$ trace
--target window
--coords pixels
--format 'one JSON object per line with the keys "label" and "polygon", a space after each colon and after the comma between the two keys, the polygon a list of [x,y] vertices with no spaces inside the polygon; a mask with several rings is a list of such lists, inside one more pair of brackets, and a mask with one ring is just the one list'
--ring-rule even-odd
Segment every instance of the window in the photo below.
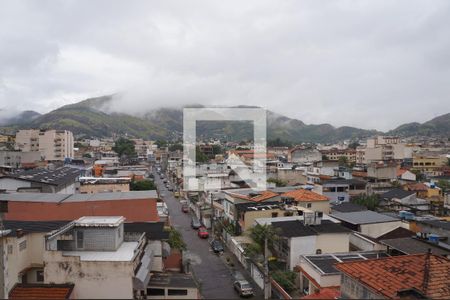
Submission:
{"label": "window", "polygon": [[83,248],[84,240],[83,242],[84,236],[84,232],[82,231],[77,231],[76,236],[77,234],[77,248]]}
{"label": "window", "polygon": [[40,270],[36,271],[36,281],[39,282],[43,282],[44,280],[44,272],[43,270]]}
{"label": "window", "polygon": [[164,296],[165,294],[165,290],[160,288],[147,288],[147,295],[154,296]]}
{"label": "window", "polygon": [[188,293],[187,289],[168,289],[168,296],[170,296],[187,295]]}
{"label": "window", "polygon": [[8,245],[7,248],[7,252],[8,254],[12,254],[13,252],[13,246],[12,245]]}
{"label": "window", "polygon": [[27,246],[27,241],[25,240],[19,243],[19,251],[25,250]]}
{"label": "window", "polygon": [[307,203],[306,207],[309,208],[313,207],[312,206],[312,204],[311,203]]}

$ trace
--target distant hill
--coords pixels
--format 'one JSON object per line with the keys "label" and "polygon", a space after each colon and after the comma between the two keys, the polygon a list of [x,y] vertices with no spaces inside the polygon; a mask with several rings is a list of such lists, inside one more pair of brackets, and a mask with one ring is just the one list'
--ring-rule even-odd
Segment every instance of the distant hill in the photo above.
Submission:
{"label": "distant hill", "polygon": [[18,125],[28,123],[33,120],[39,117],[41,114],[37,112],[33,111],[23,111],[19,113],[11,115],[11,114],[3,110],[0,110],[0,126],[4,126],[13,124]]}
{"label": "distant hill", "polygon": [[[105,97],[92,98],[73,104],[64,106],[48,113],[31,118],[29,122],[9,123],[9,126],[16,124],[15,128],[50,128],[71,130],[77,137],[107,137],[126,134],[130,136],[148,139],[176,139],[182,137],[182,108],[162,108],[150,110],[138,117],[123,113],[112,113],[104,109],[111,106],[112,96],[103,96]],[[375,130],[367,130],[346,126],[336,128],[329,124],[308,125],[301,121],[268,111],[267,116],[268,140],[279,138],[284,141],[297,142],[333,142],[346,139],[364,138],[382,133]],[[254,133],[251,122],[197,122],[197,135],[204,137],[226,137],[230,140],[236,140],[251,139]],[[405,124],[387,133],[407,136],[416,135],[420,133],[449,135],[449,127],[450,114],[446,114],[423,124],[415,123]]]}
{"label": "distant hill", "polygon": [[395,129],[388,132],[389,135],[410,136],[427,136],[434,135],[439,136],[450,137],[450,113],[449,113],[436,117],[431,120],[421,124],[416,122],[404,124],[400,126]]}

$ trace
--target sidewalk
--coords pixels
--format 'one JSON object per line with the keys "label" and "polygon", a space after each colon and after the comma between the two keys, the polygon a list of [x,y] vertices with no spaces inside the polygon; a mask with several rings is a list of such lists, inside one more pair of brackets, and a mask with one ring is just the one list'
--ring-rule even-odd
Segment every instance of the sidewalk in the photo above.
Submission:
{"label": "sidewalk", "polygon": [[[264,294],[262,289],[257,285],[251,277],[248,272],[241,264],[237,259],[234,254],[230,252],[225,244],[224,245],[224,246],[226,250],[221,257],[224,263],[228,268],[230,272],[230,277],[232,277],[234,271],[238,271],[242,273],[245,277],[248,282],[252,285],[254,292],[254,297],[257,299],[262,299],[264,298]],[[228,262],[227,258],[229,258]]]}

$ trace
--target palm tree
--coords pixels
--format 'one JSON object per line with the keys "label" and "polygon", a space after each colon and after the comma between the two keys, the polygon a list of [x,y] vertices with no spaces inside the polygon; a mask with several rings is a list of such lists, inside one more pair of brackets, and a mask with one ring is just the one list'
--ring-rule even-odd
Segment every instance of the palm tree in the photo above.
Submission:
{"label": "palm tree", "polygon": [[249,230],[249,235],[252,239],[253,243],[247,245],[245,251],[245,255],[257,261],[262,261],[265,255],[265,242],[267,238],[267,247],[272,247],[274,242],[279,239],[279,233],[278,229],[268,224],[260,225],[262,224],[257,224]]}

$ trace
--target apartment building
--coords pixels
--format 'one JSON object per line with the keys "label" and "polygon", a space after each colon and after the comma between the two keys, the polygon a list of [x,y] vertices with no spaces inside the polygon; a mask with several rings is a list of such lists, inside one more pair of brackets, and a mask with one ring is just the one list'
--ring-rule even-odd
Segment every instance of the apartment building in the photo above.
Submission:
{"label": "apartment building", "polygon": [[356,152],[356,162],[359,164],[368,164],[375,161],[396,160],[401,160],[411,158],[413,153],[413,147],[404,143],[402,143],[398,137],[380,136],[368,139],[365,148],[359,147]]}
{"label": "apartment building", "polygon": [[106,298],[113,299],[130,299],[145,295],[150,278],[151,263],[153,259],[151,250],[143,233],[140,237],[124,239],[124,217],[83,217],[47,235],[45,241],[44,262],[44,283],[50,283],[63,284],[69,282],[75,283],[72,297],[80,299]]}
{"label": "apartment building", "polygon": [[35,166],[37,162],[41,160],[41,156],[39,152],[35,152],[9,151],[0,151],[0,166],[7,166],[13,168],[23,168],[27,166]]}
{"label": "apartment building", "polygon": [[47,130],[47,131],[32,129],[27,130],[19,130],[16,135],[16,149],[26,152],[41,152],[41,154],[44,159],[49,161],[56,160],[62,161],[66,158],[74,158],[74,141],[72,132],[65,130]]}
{"label": "apartment building", "polygon": [[442,175],[442,167],[446,165],[448,161],[448,159],[445,154],[436,153],[430,152],[426,152],[413,155],[413,169],[418,170],[428,175],[433,176],[437,176]]}
{"label": "apartment building", "polygon": [[345,157],[349,163],[356,163],[356,155],[357,151],[354,149],[338,149],[334,148],[336,149],[324,150],[320,151],[324,157],[325,155],[328,160],[337,161],[342,157]]}

